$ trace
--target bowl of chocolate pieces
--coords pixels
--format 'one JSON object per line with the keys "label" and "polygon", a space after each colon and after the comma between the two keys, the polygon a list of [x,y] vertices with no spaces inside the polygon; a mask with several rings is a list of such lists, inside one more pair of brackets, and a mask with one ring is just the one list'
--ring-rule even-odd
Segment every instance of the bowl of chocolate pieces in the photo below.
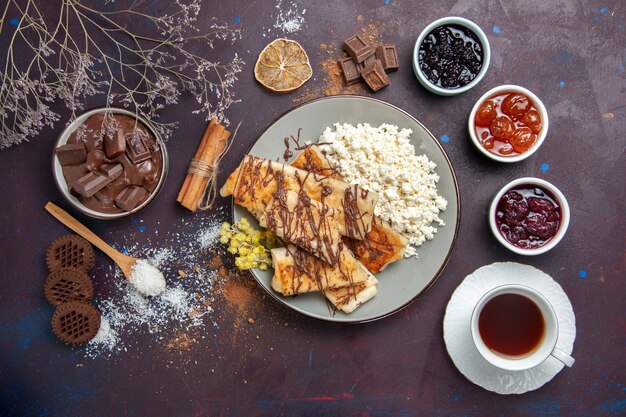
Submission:
{"label": "bowl of chocolate pieces", "polygon": [[152,201],[161,189],[168,173],[168,154],[161,137],[154,127],[145,119],[128,110],[117,108],[98,108],[83,113],[70,123],[59,136],[52,159],[53,174],[57,185],[66,200],[83,213],[94,218],[107,219],[116,219],[138,212]]}

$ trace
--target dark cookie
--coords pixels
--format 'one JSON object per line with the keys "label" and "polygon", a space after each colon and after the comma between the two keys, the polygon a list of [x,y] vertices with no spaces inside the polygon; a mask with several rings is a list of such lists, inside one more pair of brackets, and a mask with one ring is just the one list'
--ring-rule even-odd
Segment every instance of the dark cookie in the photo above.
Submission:
{"label": "dark cookie", "polygon": [[61,268],[50,273],[46,281],[44,292],[46,298],[53,306],[57,306],[65,302],[72,301],[80,301],[90,303],[93,297],[93,283],[84,270],[73,268]]}
{"label": "dark cookie", "polygon": [[86,303],[75,301],[70,301],[59,305],[55,311],[52,318],[52,328],[57,337],[62,341],[69,344],[82,344],[87,342],[94,338],[98,332],[100,325],[100,314],[94,306]]}
{"label": "dark cookie", "polygon": [[92,247],[88,241],[77,235],[64,235],[53,241],[46,252],[46,262],[50,271],[54,271],[63,268],[76,268],[88,271],[94,266],[94,252]]}

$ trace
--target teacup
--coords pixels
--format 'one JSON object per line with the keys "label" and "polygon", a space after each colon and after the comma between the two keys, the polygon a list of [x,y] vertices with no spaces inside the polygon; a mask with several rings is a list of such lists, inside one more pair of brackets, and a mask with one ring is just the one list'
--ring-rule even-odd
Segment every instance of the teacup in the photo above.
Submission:
{"label": "teacup", "polygon": [[485,294],[476,304],[471,317],[471,334],[476,347],[483,358],[496,367],[509,371],[520,371],[533,368],[541,364],[551,355],[570,368],[573,364],[575,359],[556,347],[559,331],[558,320],[554,309],[550,303],[542,294],[527,286],[514,284],[497,286]]}

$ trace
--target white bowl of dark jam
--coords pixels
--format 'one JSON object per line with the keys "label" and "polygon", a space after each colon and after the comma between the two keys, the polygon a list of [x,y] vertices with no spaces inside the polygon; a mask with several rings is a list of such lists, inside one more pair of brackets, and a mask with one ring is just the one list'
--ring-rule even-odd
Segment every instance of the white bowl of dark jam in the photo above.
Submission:
{"label": "white bowl of dark jam", "polygon": [[490,62],[490,47],[487,37],[480,27],[470,20],[460,17],[451,16],[439,19],[428,25],[420,34],[415,44],[413,55],[413,70],[420,83],[428,90],[436,94],[444,96],[450,96],[464,93],[477,85],[486,73]]}
{"label": "white bowl of dark jam", "polygon": [[570,219],[570,210],[566,199],[559,189],[552,184],[542,179],[531,177],[525,177],[513,181],[504,186],[493,198],[488,215],[488,219],[491,231],[497,240],[508,249],[518,254],[530,256],[542,254],[552,249],[561,241],[567,230]]}

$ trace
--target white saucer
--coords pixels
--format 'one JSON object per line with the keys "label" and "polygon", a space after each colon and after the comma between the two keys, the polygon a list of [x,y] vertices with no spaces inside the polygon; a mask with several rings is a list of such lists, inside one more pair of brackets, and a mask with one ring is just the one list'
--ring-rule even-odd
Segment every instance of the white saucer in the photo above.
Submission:
{"label": "white saucer", "polygon": [[539,366],[525,371],[509,372],[493,366],[482,357],[474,345],[470,330],[470,319],[474,306],[485,293],[497,286],[514,283],[526,285],[535,289],[545,296],[555,309],[558,318],[559,332],[557,347],[565,353],[571,354],[576,334],[575,317],[570,301],[559,284],[548,275],[532,266],[509,262],[505,263],[496,263],[482,267],[466,277],[453,294],[448,304],[443,322],[444,340],[449,354],[458,370],[474,383],[488,390],[501,394],[520,394],[537,389],[553,379],[564,366],[561,362],[551,356]]}

